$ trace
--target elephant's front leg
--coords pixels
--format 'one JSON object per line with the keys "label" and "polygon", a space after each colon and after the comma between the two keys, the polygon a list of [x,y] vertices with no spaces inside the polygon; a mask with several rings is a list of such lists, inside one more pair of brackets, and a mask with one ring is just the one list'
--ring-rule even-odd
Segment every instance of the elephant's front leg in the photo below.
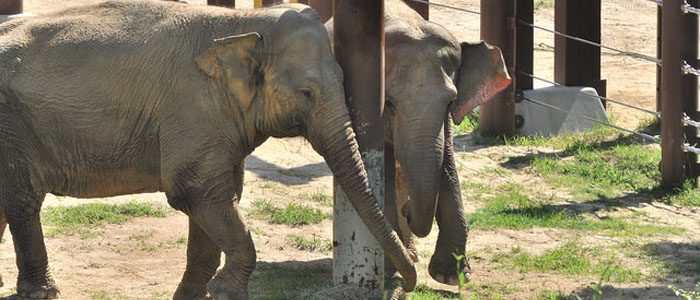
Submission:
{"label": "elephant's front leg", "polygon": [[60,292],[48,270],[48,261],[39,214],[44,195],[29,191],[14,191],[12,199],[7,199],[4,208],[5,216],[13,238],[16,256],[16,260],[19,271],[17,282],[17,294],[21,297],[32,299],[53,299],[58,298]]}
{"label": "elephant's front leg", "polygon": [[206,289],[207,283],[211,280],[220,264],[221,251],[218,245],[212,241],[203,229],[191,218],[189,220],[189,229],[187,253],[187,263],[185,272],[181,281],[173,297],[174,300],[206,299]]}
{"label": "elephant's front leg", "polygon": [[[217,244],[211,239],[197,222],[190,218],[189,221],[189,228],[187,254],[187,263],[185,272],[181,281],[173,297],[174,300],[206,299],[207,289],[207,283],[211,280],[220,264],[221,250]],[[242,194],[244,169],[242,165],[234,169],[233,187],[235,190],[234,201],[239,204]]]}
{"label": "elephant's front leg", "polygon": [[217,203],[202,203],[188,214],[206,233],[209,237],[225,253],[225,264],[207,284],[207,291],[217,300],[248,299],[247,285],[250,276],[255,269],[256,257],[254,245],[249,230],[245,225],[239,211],[237,202],[229,201]]}
{"label": "elephant's front leg", "polygon": [[[437,281],[445,284],[458,285],[458,274],[456,270],[464,274],[467,280],[471,271],[465,254],[468,231],[468,226],[461,197],[459,179],[456,168],[454,155],[451,119],[445,121],[445,139],[444,158],[440,189],[436,214],[436,220],[439,228],[439,232],[434,253],[429,264],[429,274]],[[463,256],[459,262],[455,256]]]}

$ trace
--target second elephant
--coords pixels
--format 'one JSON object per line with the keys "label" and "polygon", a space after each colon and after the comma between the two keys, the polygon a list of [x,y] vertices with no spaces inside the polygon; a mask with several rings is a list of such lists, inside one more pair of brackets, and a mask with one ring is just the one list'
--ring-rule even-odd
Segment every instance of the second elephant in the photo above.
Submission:
{"label": "second elephant", "polygon": [[[438,282],[453,285],[458,283],[457,267],[467,276],[470,271],[466,258],[458,262],[455,255],[465,255],[468,228],[461,197],[453,147],[452,119],[457,125],[476,107],[484,103],[511,83],[500,49],[484,43],[461,43],[445,28],[435,23],[427,21],[400,0],[386,0],[385,5],[385,38],[386,44],[385,89],[385,142],[395,153],[397,197],[395,207],[398,216],[395,225],[407,247],[413,249],[413,255],[417,257],[412,240],[412,234],[423,237],[430,233],[434,216],[440,229],[437,242],[429,266],[429,273]],[[333,19],[325,24],[332,37]],[[387,198],[387,211],[391,202]]]}

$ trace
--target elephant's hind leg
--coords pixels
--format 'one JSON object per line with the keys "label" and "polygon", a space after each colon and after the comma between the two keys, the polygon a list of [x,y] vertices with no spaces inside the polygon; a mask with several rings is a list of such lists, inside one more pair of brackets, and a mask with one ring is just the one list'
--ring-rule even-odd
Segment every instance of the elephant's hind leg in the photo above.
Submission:
{"label": "elephant's hind leg", "polygon": [[60,292],[48,270],[48,260],[40,219],[40,210],[44,195],[28,189],[29,185],[16,184],[12,189],[12,194],[7,195],[4,207],[6,219],[11,231],[16,255],[16,261],[19,271],[17,283],[17,294],[22,297],[33,299],[53,299],[58,298]]}
{"label": "elephant's hind leg", "polygon": [[189,219],[189,229],[187,253],[187,264],[185,272],[181,281],[172,299],[177,300],[205,299],[207,291],[207,284],[213,277],[220,263],[221,250],[209,237],[206,233],[194,220]]}

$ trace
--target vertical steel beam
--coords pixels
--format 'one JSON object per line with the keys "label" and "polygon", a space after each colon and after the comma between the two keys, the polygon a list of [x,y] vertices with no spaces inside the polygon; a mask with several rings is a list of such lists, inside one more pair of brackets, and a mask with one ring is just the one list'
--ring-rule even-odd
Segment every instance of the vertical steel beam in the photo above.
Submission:
{"label": "vertical steel beam", "polygon": [[420,14],[425,20],[429,20],[429,4],[417,2],[410,0],[403,0],[406,4]]}
{"label": "vertical steel beam", "polygon": [[0,3],[0,14],[19,14],[23,12],[23,0],[1,0]]}
{"label": "vertical steel beam", "polygon": [[[662,59],[662,39],[663,35],[662,24],[663,9],[657,5],[657,37],[656,41],[657,49],[657,59],[661,61]],[[657,64],[656,83],[656,111],[661,111],[662,107],[662,98],[661,94],[662,78],[662,66]]]}
{"label": "vertical steel beam", "polygon": [[233,8],[235,8],[235,0],[207,0],[207,4],[209,5],[226,7]]}
{"label": "vertical steel beam", "polygon": [[[697,16],[692,14],[684,14],[681,9],[685,0],[664,0],[662,16],[662,73],[661,102],[662,114],[661,120],[662,152],[661,170],[662,174],[662,185],[667,188],[680,185],[695,166],[697,157],[684,153],[682,146],[687,137],[685,133],[694,132],[690,135],[694,139],[697,134],[692,130],[686,130],[682,124],[683,112],[689,112],[693,116],[697,115],[697,77],[690,75],[684,75],[682,71],[683,61],[695,61],[697,57]],[[690,160],[693,159],[692,166]]]}
{"label": "vertical steel beam", "polygon": [[321,19],[324,23],[330,19],[333,15],[333,0],[296,0],[300,3],[306,4],[310,6],[317,11]]}
{"label": "vertical steel beam", "polygon": [[[481,34],[481,38],[488,43],[499,47],[502,51],[507,68],[510,74],[515,74],[515,53],[516,7],[517,0],[481,0],[481,15],[480,20]],[[508,136],[514,135],[515,129],[514,105],[515,101],[514,85],[511,86],[498,94],[490,101],[481,106],[480,113],[480,133],[486,135],[502,134]]]}
{"label": "vertical steel beam", "polygon": [[[383,173],[384,165],[384,130],[382,120],[384,101],[384,0],[334,0],[334,48],[336,57],[344,71],[346,98],[359,146],[368,175],[370,186],[381,207],[384,201]],[[366,298],[381,298],[383,294],[384,280],[384,260],[383,251],[356,213],[337,183],[334,189],[334,251],[333,276],[335,284],[350,284],[363,287],[367,292]]]}
{"label": "vertical steel beam", "polygon": [[[533,88],[533,78],[521,73],[534,74],[534,36],[533,27],[520,25],[516,28],[516,41],[515,67],[516,73],[511,73],[511,77],[515,78],[514,85],[516,95],[521,94],[525,90],[529,90]],[[518,0],[516,3],[516,18],[534,25],[534,0]],[[515,128],[518,129],[522,127],[525,121],[523,115],[515,115]],[[517,102],[522,101],[516,96],[515,101]]]}
{"label": "vertical steel beam", "polygon": [[[601,79],[601,52],[600,48],[556,35],[555,40],[555,81],[572,86],[589,86],[595,88],[600,95],[606,96],[606,81]],[[555,30],[598,43],[601,41],[601,0],[555,0]]]}

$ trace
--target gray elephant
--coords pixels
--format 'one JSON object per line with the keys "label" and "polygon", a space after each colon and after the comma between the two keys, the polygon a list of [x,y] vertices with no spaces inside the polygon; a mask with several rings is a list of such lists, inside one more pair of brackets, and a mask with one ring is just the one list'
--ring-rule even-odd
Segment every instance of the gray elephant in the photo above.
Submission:
{"label": "gray elephant", "polygon": [[[324,27],[314,11],[303,5],[250,12],[156,1],[112,1],[0,25],[0,202],[0,216],[5,216],[13,238],[19,272],[16,293],[26,298],[56,298],[60,293],[48,269],[48,262],[39,215],[45,193],[83,197],[100,197],[132,193],[164,191],[170,205],[189,216],[188,264],[173,299],[200,299],[208,293],[218,299],[248,299],[247,284],[256,262],[254,244],[238,209],[242,187],[244,158],[269,137],[304,136],[324,158],[361,217],[402,275],[409,279],[409,289],[415,285],[416,275],[412,260],[371,194],[344,100],[341,69],[334,60]],[[226,258],[223,268],[216,273],[222,250]]]}
{"label": "gray elephant", "polygon": [[[457,267],[467,276],[470,271],[466,258],[458,263],[455,255],[465,255],[468,229],[462,201],[454,157],[452,121],[459,124],[468,113],[508,86],[511,80],[506,69],[500,49],[484,43],[459,43],[450,32],[438,24],[425,20],[401,0],[385,0],[385,30],[386,54],[385,77],[386,83],[384,115],[386,146],[395,151],[396,178],[395,185],[397,200],[386,200],[388,210],[395,210],[398,217],[391,217],[392,211],[387,213],[413,257],[417,259],[412,238],[413,234],[422,238],[430,233],[434,216],[440,229],[434,253],[429,264],[429,273],[438,282],[454,285],[458,283]],[[331,37],[333,20],[325,23]]]}

